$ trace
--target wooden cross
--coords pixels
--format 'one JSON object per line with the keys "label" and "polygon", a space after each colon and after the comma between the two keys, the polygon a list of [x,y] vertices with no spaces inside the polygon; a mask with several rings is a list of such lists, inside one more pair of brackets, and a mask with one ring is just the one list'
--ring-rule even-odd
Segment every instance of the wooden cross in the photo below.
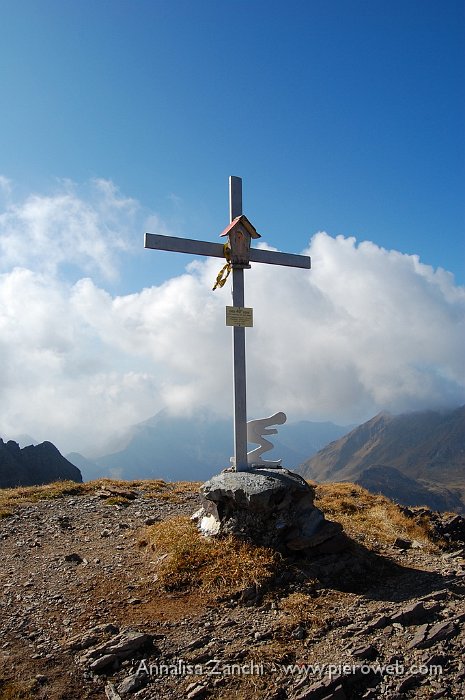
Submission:
{"label": "wooden cross", "polygon": [[[250,262],[264,263],[310,269],[311,265],[311,257],[250,248],[251,239],[261,237],[242,212],[242,180],[238,177],[231,176],[229,180],[230,212],[230,224],[221,235],[228,238],[227,246],[217,243],[146,233],[144,247],[152,249],[224,258],[226,253],[232,268],[232,295],[234,308],[244,309],[244,269],[250,268]],[[234,463],[236,471],[249,471],[247,457],[246,370],[245,341],[245,326],[233,325],[233,369],[234,391]]]}

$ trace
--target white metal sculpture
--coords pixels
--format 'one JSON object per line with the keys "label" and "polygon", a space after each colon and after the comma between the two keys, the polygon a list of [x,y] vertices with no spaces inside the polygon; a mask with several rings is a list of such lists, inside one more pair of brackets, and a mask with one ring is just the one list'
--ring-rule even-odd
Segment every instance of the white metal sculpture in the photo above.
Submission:
{"label": "white metal sculpture", "polygon": [[273,444],[263,436],[268,435],[277,434],[277,429],[268,427],[274,425],[280,425],[285,423],[287,418],[286,414],[281,411],[267,418],[252,420],[247,422],[247,442],[258,444],[258,447],[247,453],[247,463],[252,467],[257,466],[261,467],[278,468],[280,467],[282,460],[267,460],[263,459],[262,454],[273,449]]}

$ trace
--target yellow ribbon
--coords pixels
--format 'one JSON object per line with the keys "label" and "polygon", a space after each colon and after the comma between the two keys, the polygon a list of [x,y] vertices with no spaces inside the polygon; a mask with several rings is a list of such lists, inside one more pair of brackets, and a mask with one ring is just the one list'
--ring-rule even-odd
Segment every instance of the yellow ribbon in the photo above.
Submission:
{"label": "yellow ribbon", "polygon": [[218,287],[222,288],[226,282],[228,278],[232,268],[230,254],[230,250],[229,243],[225,243],[223,247],[223,252],[224,256],[227,261],[226,263],[220,271],[217,276],[213,291]]}

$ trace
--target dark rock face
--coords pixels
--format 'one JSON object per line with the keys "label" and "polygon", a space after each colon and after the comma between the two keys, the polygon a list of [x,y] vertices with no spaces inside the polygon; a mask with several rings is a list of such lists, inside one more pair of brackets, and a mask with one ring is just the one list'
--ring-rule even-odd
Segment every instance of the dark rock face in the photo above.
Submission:
{"label": "dark rock face", "polygon": [[13,441],[4,442],[0,437],[0,488],[11,488],[19,486],[28,486],[45,484],[60,480],[69,480],[82,483],[82,476],[80,470],[63,457],[56,447],[51,443],[46,441],[36,446],[29,446],[21,449],[17,443]]}
{"label": "dark rock face", "polygon": [[313,503],[314,490],[302,477],[285,469],[265,469],[248,472],[226,472],[213,477],[201,487],[201,499],[202,507],[193,517],[199,524],[202,531],[207,535],[218,536],[233,534],[261,545],[273,547],[283,551],[303,551],[315,553],[334,553],[347,547],[348,542],[342,531],[342,527],[337,523],[326,521],[323,514]]}

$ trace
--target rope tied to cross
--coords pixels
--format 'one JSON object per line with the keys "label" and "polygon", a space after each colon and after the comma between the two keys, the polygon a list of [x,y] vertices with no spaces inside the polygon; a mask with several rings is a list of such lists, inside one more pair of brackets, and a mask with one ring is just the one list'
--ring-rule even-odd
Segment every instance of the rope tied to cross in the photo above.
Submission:
{"label": "rope tied to cross", "polygon": [[231,260],[231,256],[230,245],[227,241],[223,246],[223,254],[227,262],[222,268],[218,274],[216,280],[213,291],[218,288],[222,288],[226,282],[230,274],[232,267]]}

